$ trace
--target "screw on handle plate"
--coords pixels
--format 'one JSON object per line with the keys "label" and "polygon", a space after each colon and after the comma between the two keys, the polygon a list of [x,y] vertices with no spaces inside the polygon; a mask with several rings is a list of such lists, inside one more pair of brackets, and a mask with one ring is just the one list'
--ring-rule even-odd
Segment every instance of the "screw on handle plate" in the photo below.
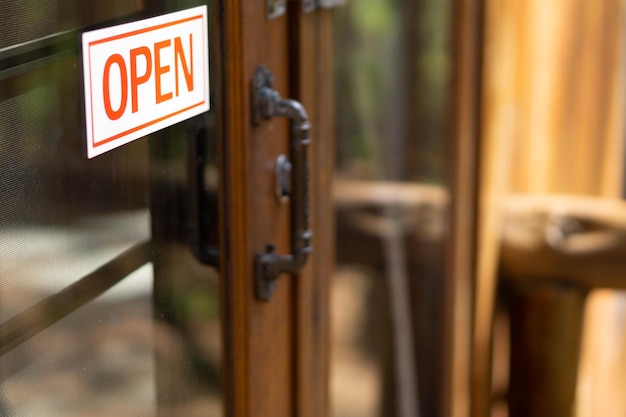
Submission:
{"label": "screw on handle plate", "polygon": [[275,164],[275,194],[277,201],[283,204],[289,202],[291,193],[291,178],[292,166],[286,155],[282,155],[282,154],[277,157]]}

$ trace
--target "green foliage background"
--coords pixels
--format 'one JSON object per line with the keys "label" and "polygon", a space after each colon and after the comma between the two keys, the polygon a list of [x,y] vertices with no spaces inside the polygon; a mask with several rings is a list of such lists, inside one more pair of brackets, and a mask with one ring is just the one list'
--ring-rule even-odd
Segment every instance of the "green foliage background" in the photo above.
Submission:
{"label": "green foliage background", "polygon": [[[345,7],[336,9],[336,62],[338,141],[338,169],[341,174],[361,178],[387,178],[434,183],[446,183],[446,131],[450,83],[451,47],[451,0],[350,0]],[[399,148],[389,145],[395,142],[401,144]]]}

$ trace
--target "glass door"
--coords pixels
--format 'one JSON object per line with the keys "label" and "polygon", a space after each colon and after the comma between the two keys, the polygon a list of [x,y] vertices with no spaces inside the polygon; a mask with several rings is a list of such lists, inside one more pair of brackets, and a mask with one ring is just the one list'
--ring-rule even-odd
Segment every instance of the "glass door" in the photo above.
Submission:
{"label": "glass door", "polygon": [[[211,1],[114,1],[32,0],[3,2],[0,6],[0,275],[0,416],[38,416],[223,415],[220,390],[221,350],[219,275],[216,268],[217,230],[217,178],[216,153],[218,108],[89,159],[86,153],[81,40],[82,33],[207,4],[210,19],[215,15]],[[209,47],[211,63],[219,67],[217,42]],[[219,32],[217,19],[208,23],[209,34]],[[219,85],[212,90],[212,101],[220,93]]]}

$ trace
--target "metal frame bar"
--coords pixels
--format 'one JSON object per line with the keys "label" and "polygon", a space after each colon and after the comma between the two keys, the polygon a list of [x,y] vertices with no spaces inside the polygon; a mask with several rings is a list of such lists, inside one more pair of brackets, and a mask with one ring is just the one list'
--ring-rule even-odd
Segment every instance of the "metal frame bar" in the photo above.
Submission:
{"label": "metal frame bar", "polygon": [[87,303],[93,300],[114,286],[140,267],[151,261],[150,242],[143,242],[134,246],[71,285],[0,324],[0,356],[6,354],[21,344],[30,339]]}

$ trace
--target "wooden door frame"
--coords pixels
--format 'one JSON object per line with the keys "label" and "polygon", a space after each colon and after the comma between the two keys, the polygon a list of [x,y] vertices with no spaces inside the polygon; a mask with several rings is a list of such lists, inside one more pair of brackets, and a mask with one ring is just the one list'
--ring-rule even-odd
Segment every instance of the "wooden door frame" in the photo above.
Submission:
{"label": "wooden door frame", "polygon": [[335,241],[334,208],[331,190],[335,163],[335,143],[333,19],[332,10],[319,10],[309,13],[302,13],[300,2],[289,2],[290,32],[296,36],[291,45],[290,54],[294,57],[290,89],[295,99],[300,101],[308,110],[314,138],[311,153],[312,228],[315,238],[315,250],[310,260],[311,268],[298,277],[296,288],[297,309],[296,380],[296,409],[298,417],[323,417],[329,415],[329,384],[330,316],[330,280],[334,271]]}
{"label": "wooden door frame", "polygon": [[[272,307],[272,302],[262,305],[254,298],[252,284],[252,256],[254,248],[249,248],[252,210],[250,206],[249,171],[249,144],[253,135],[250,119],[250,52],[255,45],[245,44],[251,29],[265,18],[259,5],[265,2],[241,0],[222,0],[221,9],[222,35],[223,101],[224,109],[221,148],[218,152],[221,156],[221,235],[222,313],[224,350],[223,361],[223,397],[227,416],[260,416],[257,403],[268,409],[289,402],[293,416],[324,417],[328,412],[328,341],[329,325],[328,306],[329,300],[328,281],[333,270],[334,232],[331,192],[332,173],[334,166],[334,147],[332,53],[332,16],[330,11],[317,11],[303,15],[300,2],[290,2],[287,16],[278,19],[286,19],[288,39],[288,91],[280,91],[281,95],[301,100],[309,114],[313,140],[309,155],[311,170],[311,225],[314,235],[314,250],[302,272],[297,276],[280,278],[280,285],[287,285],[285,280],[291,280],[290,306]],[[291,323],[291,357],[277,358],[285,352],[271,351],[271,336],[252,332],[260,317],[273,309],[274,320],[279,308],[295,313]],[[271,368],[254,366],[254,353],[262,344],[272,361],[290,360],[292,388],[282,396],[279,390],[268,389],[259,382],[271,385],[277,382],[271,375]]]}
{"label": "wooden door frame", "polygon": [[479,247],[477,243],[479,212],[479,192],[478,173],[481,153],[480,148],[482,85],[484,0],[453,0],[453,32],[452,97],[450,107],[450,154],[451,160],[449,173],[451,198],[450,207],[450,230],[448,242],[448,257],[444,306],[444,391],[442,409],[443,415],[452,417],[485,416],[485,400],[490,401],[490,364],[483,361],[485,352],[476,350],[475,313],[478,288],[476,278]]}
{"label": "wooden door frame", "polygon": [[[478,199],[478,179],[481,88],[483,43],[483,0],[454,0],[454,63],[451,108],[450,143],[451,225],[443,321],[445,334],[443,415],[456,417],[477,416],[482,404],[477,398],[488,395],[484,374],[490,371],[487,363],[475,363],[473,341],[476,282]],[[332,202],[329,197],[334,165],[334,148],[332,11],[322,11],[302,15],[299,2],[289,2],[291,71],[289,92],[292,98],[301,100],[308,110],[313,125],[314,147],[311,152],[313,209],[312,225],[315,235],[315,251],[304,273],[297,278],[293,296],[297,300],[295,374],[294,415],[315,417],[328,415],[329,279],[333,269],[334,228]],[[222,280],[223,314],[225,351],[224,356],[224,398],[227,416],[248,416],[254,397],[261,394],[247,384],[250,377],[248,359],[250,338],[247,329],[250,324],[247,309],[252,300],[250,255],[242,248],[247,236],[246,180],[244,176],[226,176],[222,181]],[[223,0],[221,10],[223,42],[224,123],[223,136],[228,138],[222,145],[222,173],[245,172],[246,138],[248,134],[249,79],[244,72],[245,50],[244,40],[246,2],[242,0]]]}

